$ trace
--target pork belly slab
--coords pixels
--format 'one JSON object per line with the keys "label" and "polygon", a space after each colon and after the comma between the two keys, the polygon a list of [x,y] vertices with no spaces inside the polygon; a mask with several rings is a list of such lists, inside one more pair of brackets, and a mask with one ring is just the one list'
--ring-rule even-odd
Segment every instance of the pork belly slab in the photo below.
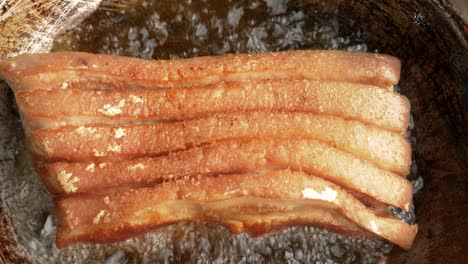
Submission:
{"label": "pork belly slab", "polygon": [[[225,139],[273,137],[287,139],[292,137],[309,138],[318,140],[372,162],[381,168],[405,175],[408,173],[411,159],[411,147],[408,141],[401,135],[366,125],[356,121],[348,120],[339,117],[300,113],[255,112],[251,113],[218,114],[208,117],[170,123],[157,123],[126,125],[118,127],[102,125],[67,126],[63,127],[38,129],[31,133],[31,149],[38,158],[45,160],[63,160],[77,161],[94,160],[104,157],[127,159],[151,155],[156,155],[189,148]],[[117,151],[108,146],[116,146]]]}
{"label": "pork belly slab", "polygon": [[83,125],[91,123],[99,123],[114,124],[141,121],[154,121],[181,120],[223,112],[264,111],[286,111],[319,113],[338,116],[363,122],[399,133],[405,132],[408,126],[410,111],[410,106],[408,101],[404,96],[372,86],[367,85],[339,82],[329,82],[305,80],[256,81],[229,83],[218,83],[204,87],[198,87],[163,89],[124,89],[102,90],[76,89],[35,90],[16,91],[16,98],[22,114],[29,126],[35,128],[68,125]]}
{"label": "pork belly slab", "polygon": [[379,236],[408,250],[417,232],[417,225],[409,225],[391,216],[386,208],[389,204],[408,211],[412,203],[413,186],[404,176],[408,174],[411,162],[411,147],[405,136],[410,117],[410,104],[407,98],[392,90],[400,77],[400,60],[389,55],[338,51],[287,51],[273,53],[224,55],[175,60],[150,61],[132,58],[74,52],[23,55],[0,62],[0,77],[6,80],[13,89],[36,171],[54,197],[58,222],[57,245],[61,247],[78,242],[104,243],[121,241],[161,226],[181,221],[202,220],[223,224],[234,233],[246,232],[255,236],[295,224],[316,225],[352,235]]}
{"label": "pork belly slab", "polygon": [[[320,178],[300,172],[283,171],[268,171],[257,174],[228,175],[217,177],[205,177],[165,183],[156,187],[131,189],[105,194],[93,194],[56,199],[57,210],[60,216],[57,243],[60,247],[71,243],[87,241],[96,242],[109,242],[120,241],[155,227],[181,221],[197,219],[225,223],[233,232],[248,232],[258,235],[276,225],[287,225],[296,221],[308,224],[330,225],[339,229],[357,231],[361,229],[384,238],[406,249],[410,247],[417,231],[417,225],[409,225],[397,219],[378,215],[338,186]],[[281,213],[278,218],[271,216],[270,211]],[[338,213],[344,217],[329,217]],[[259,226],[263,226],[261,231],[255,229]],[[260,199],[260,203],[255,203],[256,199]],[[234,212],[230,213],[231,208],[235,208]],[[237,199],[246,197],[250,199]],[[311,214],[305,213],[310,210]]]}
{"label": "pork belly slab", "polygon": [[252,171],[268,168],[291,168],[308,172],[332,181],[346,187],[368,195],[380,201],[408,210],[412,202],[412,186],[410,182],[398,175],[379,168],[372,163],[358,158],[348,153],[336,149],[318,141],[309,139],[253,139],[244,141],[234,140],[228,140],[186,150],[159,157],[148,157],[130,160],[110,160],[98,163],[92,162],[62,162],[48,163],[38,170],[53,192],[61,194],[66,193],[94,192],[102,189],[128,185],[152,183],[185,177],[193,177],[198,175]]}
{"label": "pork belly slab", "polygon": [[234,54],[222,56],[215,56],[199,57],[188,59],[151,61],[126,57],[119,57],[107,55],[100,55],[77,52],[62,52],[43,54],[35,54],[21,55],[11,60],[7,60],[0,64],[0,76],[7,80],[15,90],[66,88],[70,86],[97,88],[104,86],[114,88],[119,87],[128,88],[132,86],[167,87],[195,86],[204,85],[225,81],[233,81],[263,79],[305,79],[338,81],[367,84],[387,88],[399,82],[401,65],[399,59],[387,55],[355,52],[307,50],[309,51],[288,51],[271,53],[251,54]]}

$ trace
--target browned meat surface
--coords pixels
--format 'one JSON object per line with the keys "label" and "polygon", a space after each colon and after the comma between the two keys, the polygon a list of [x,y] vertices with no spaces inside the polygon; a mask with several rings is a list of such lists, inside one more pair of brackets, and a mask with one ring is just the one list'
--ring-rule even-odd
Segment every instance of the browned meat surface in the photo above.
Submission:
{"label": "browned meat surface", "polygon": [[43,54],[35,54],[21,55],[11,60],[7,60],[0,64],[0,76],[9,81],[16,90],[31,89],[47,89],[62,88],[69,85],[82,87],[88,85],[92,88],[103,86],[129,88],[129,86],[173,87],[203,85],[224,81],[230,81],[276,79],[287,79],[296,78],[301,79],[328,80],[368,84],[387,88],[399,82],[401,64],[397,58],[387,55],[355,52],[333,51],[290,51],[249,55],[245,54],[199,57],[188,59],[151,61],[133,58],[91,54],[78,52],[62,52]]}
{"label": "browned meat surface", "polygon": [[[292,223],[315,224],[330,226],[346,231],[360,232],[361,229],[382,237],[406,249],[411,246],[417,231],[417,225],[409,225],[397,219],[379,216],[341,188],[323,179],[300,172],[287,171],[268,171],[256,174],[229,175],[217,177],[203,177],[165,183],[156,187],[130,189],[107,194],[74,196],[67,198],[59,198],[56,202],[59,215],[59,224],[57,244],[63,246],[78,242],[109,242],[120,241],[155,227],[181,221],[199,219],[224,223],[234,232],[249,232],[257,235],[269,230],[272,226]],[[338,213],[345,217],[336,217]],[[277,217],[271,212],[277,212]]]}
{"label": "browned meat surface", "polygon": [[224,224],[234,233],[247,232],[253,236],[296,224],[317,225],[353,235],[381,236],[405,249],[410,247],[417,231],[417,225],[409,225],[391,216],[386,208],[390,204],[409,211],[413,193],[412,183],[400,176],[408,174],[411,161],[411,147],[404,135],[409,124],[410,104],[407,98],[393,91],[400,78],[400,60],[387,55],[338,51],[287,51],[251,55],[241,54],[174,60],[149,61],[131,58],[73,52],[23,55],[0,62],[0,76],[12,86],[35,167],[47,187],[55,196],[57,216],[59,222],[57,245],[64,246],[79,242],[109,242],[120,241],[160,226],[181,221],[200,219]]}
{"label": "browned meat surface", "polygon": [[[403,136],[354,121],[348,120],[338,117],[299,113],[283,113],[256,112],[237,114],[218,114],[209,117],[170,123],[156,123],[120,126],[118,127],[102,125],[70,126],[40,129],[33,131],[30,140],[33,152],[39,158],[45,160],[58,160],[62,159],[73,161],[97,160],[101,157],[108,157],[125,159],[165,153],[173,151],[182,150],[216,141],[227,139],[232,139],[273,137],[287,139],[291,137],[310,138],[318,140],[372,162],[381,168],[405,175],[408,173],[411,159],[411,147],[409,143]],[[108,146],[120,146],[120,151],[112,151]]]}
{"label": "browned meat surface", "polygon": [[[45,168],[39,170],[45,181],[49,182],[50,186],[55,186],[55,193],[66,193],[94,192],[107,188],[114,188],[119,186],[154,183],[164,180],[179,179],[183,177],[194,177],[198,175],[255,171],[270,168],[288,168],[305,171],[365,194],[385,203],[408,209],[412,202],[412,187],[411,183],[399,175],[380,169],[371,163],[360,159],[315,140],[299,139],[254,139],[245,141],[231,140],[215,143],[205,146],[158,157],[148,157],[131,160],[109,160],[101,163],[87,162],[59,162],[45,164]],[[111,146],[118,152],[119,146]]]}

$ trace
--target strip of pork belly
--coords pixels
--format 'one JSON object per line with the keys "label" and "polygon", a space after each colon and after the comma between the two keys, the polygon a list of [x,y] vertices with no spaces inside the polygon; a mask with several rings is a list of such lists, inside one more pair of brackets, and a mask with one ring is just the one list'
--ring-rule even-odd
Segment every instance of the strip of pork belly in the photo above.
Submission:
{"label": "strip of pork belly", "polygon": [[131,85],[165,87],[175,87],[212,84],[221,81],[232,81],[260,79],[275,79],[292,78],[340,81],[369,84],[382,87],[388,87],[399,82],[401,63],[397,58],[386,55],[356,52],[312,50],[306,51],[290,51],[271,53],[251,54],[238,54],[232,55],[199,57],[188,59],[151,61],[133,58],[75,52],[62,52],[42,54],[26,54],[0,63],[0,76],[8,81],[12,86],[14,90],[66,88],[68,85],[72,86],[90,83],[99,83],[103,86],[122,87],[127,88]]}
{"label": "strip of pork belly", "polygon": [[[395,218],[379,216],[341,188],[334,184],[323,179],[300,172],[282,171],[268,171],[257,174],[244,174],[215,177],[201,177],[194,180],[174,181],[151,188],[128,189],[123,191],[99,195],[87,195],[56,199],[57,208],[59,215],[59,225],[57,239],[57,245],[62,246],[81,241],[106,243],[123,240],[159,226],[181,221],[197,219],[227,223],[231,230],[238,232],[248,231],[257,235],[262,233],[262,224],[264,230],[269,230],[269,226],[274,225],[274,221],[268,213],[266,219],[262,219],[262,210],[269,199],[301,204],[305,212],[315,207],[330,211],[335,210],[364,230],[386,239],[405,249],[409,249],[417,232],[417,225],[409,225]],[[321,223],[317,221],[322,213],[318,211],[316,215],[309,218],[300,216],[304,213],[300,210],[296,210],[286,218],[282,217],[281,225],[294,224],[296,219],[306,224],[333,225],[342,223],[347,227],[356,230],[354,226],[343,223],[343,219],[334,220],[325,213]],[[244,197],[254,199],[263,198],[260,203],[251,202],[246,204],[246,199],[235,199]],[[288,213],[287,207],[279,210]],[[234,213],[228,213],[232,208],[236,208]],[[245,216],[242,208],[247,208]],[[276,207],[273,201],[271,207]],[[306,206],[310,201],[310,208]]]}
{"label": "strip of pork belly", "polygon": [[234,138],[260,138],[265,137],[288,138],[292,137],[313,138],[355,155],[363,159],[372,161],[383,169],[404,175],[408,173],[411,160],[411,147],[408,141],[401,135],[338,117],[299,113],[285,113],[256,112],[252,113],[218,114],[208,117],[172,123],[165,123],[123,126],[119,127],[101,126],[73,126],[45,129],[39,129],[32,132],[30,141],[31,149],[40,160],[64,160],[76,161],[95,160],[101,157],[121,158],[125,159],[165,153],[185,149],[220,140]]}
{"label": "strip of pork belly", "polygon": [[73,193],[94,192],[109,188],[138,184],[148,184],[160,181],[207,174],[230,173],[250,171],[256,171],[267,168],[291,168],[295,170],[302,170],[324,178],[350,189],[366,194],[382,202],[400,207],[408,210],[412,200],[412,187],[411,183],[399,175],[380,169],[370,162],[357,158],[353,155],[342,151],[315,140],[307,139],[253,139],[251,140],[229,140],[170,154],[166,156],[148,157],[131,160],[111,160],[99,163],[87,162],[62,162],[48,163],[37,170],[49,186],[56,186],[50,190],[54,193]]}
{"label": "strip of pork belly", "polygon": [[80,125],[98,123],[117,124],[135,121],[182,120],[215,113],[223,112],[272,111],[293,111],[322,113],[360,121],[399,133],[404,133],[408,126],[410,111],[409,101],[404,96],[368,85],[334,82],[329,82],[305,80],[283,80],[279,81],[256,81],[240,83],[219,83],[209,87],[194,88],[152,89],[122,90],[79,90],[75,89],[20,91],[15,94],[23,118],[34,128],[69,125]]}
{"label": "strip of pork belly", "polygon": [[[257,236],[295,225],[311,225],[328,228],[334,231],[351,235],[369,236],[370,235],[354,223],[342,215],[335,209],[326,204],[314,201],[309,202],[276,200],[251,197],[242,197],[216,202],[212,202],[208,205],[201,206],[193,202],[180,200],[176,201],[163,201],[152,207],[165,213],[157,215],[158,219],[151,223],[144,223],[140,227],[126,228],[121,228],[112,232],[104,231],[105,228],[94,228],[95,224],[87,230],[77,230],[75,225],[81,222],[74,219],[67,223],[61,220],[61,212],[59,212],[59,228],[56,240],[58,248],[81,242],[104,243],[119,242],[131,237],[139,235],[158,227],[184,221],[202,220],[211,222],[215,222],[225,225],[232,233],[237,234],[245,232],[252,236]],[[93,219],[96,224],[102,225],[103,221],[111,222],[102,216],[106,217],[109,211],[102,211],[101,216],[95,215]],[[64,217],[68,222],[71,217]],[[81,202],[88,202],[84,198]],[[79,195],[78,200],[84,197]],[[216,210],[209,209],[214,206]],[[67,213],[73,214],[72,210]]]}

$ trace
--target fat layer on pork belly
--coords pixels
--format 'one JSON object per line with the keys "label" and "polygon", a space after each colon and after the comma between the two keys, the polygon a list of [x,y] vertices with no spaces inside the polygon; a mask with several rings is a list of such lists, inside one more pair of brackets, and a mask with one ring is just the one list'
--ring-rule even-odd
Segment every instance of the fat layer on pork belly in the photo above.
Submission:
{"label": "fat layer on pork belly", "polygon": [[[148,155],[156,155],[186,149],[219,140],[235,138],[252,138],[273,137],[286,139],[292,137],[313,138],[355,155],[360,158],[374,162],[381,168],[403,175],[408,174],[411,161],[411,144],[401,135],[366,125],[356,121],[346,120],[340,117],[303,113],[254,112],[249,113],[217,114],[207,117],[171,123],[153,123],[117,126],[99,125],[71,126],[39,129],[31,132],[29,141],[33,152],[40,160],[61,160],[76,161],[95,160],[101,158],[120,158],[124,159],[141,157]],[[113,148],[108,146],[118,146],[118,150]]]}
{"label": "fat layer on pork belly", "polygon": [[348,119],[356,120],[402,134],[407,130],[410,113],[410,103],[404,96],[368,85],[339,82],[329,82],[306,80],[265,80],[258,81],[227,83],[219,83],[204,87],[161,89],[90,90],[70,89],[17,91],[15,95],[25,123],[33,129],[38,128],[71,125],[80,125],[100,123],[111,124],[119,124],[138,121],[168,121],[189,119],[221,112],[275,111],[316,113],[339,116]]}
{"label": "fat layer on pork belly", "polygon": [[289,79],[293,78],[304,79],[327,80],[368,84],[387,88],[399,82],[401,65],[399,59],[388,55],[354,52],[314,50],[305,51],[289,51],[270,53],[250,54],[232,54],[221,56],[196,57],[188,59],[151,61],[134,58],[76,52],[61,52],[42,54],[26,54],[0,63],[0,77],[5,79],[17,90],[66,88],[70,86],[78,86],[85,87],[88,83],[92,89],[96,83],[99,87],[120,87],[128,85],[133,85],[159,87],[174,87],[200,85],[205,85],[222,81],[230,81],[268,79]]}
{"label": "fat layer on pork belly", "polygon": [[398,175],[379,168],[369,161],[362,160],[349,153],[344,152],[312,139],[266,139],[236,140],[228,140],[169,154],[164,156],[143,158],[128,160],[109,160],[101,162],[61,162],[47,163],[42,166],[37,166],[37,171],[47,183],[52,192],[61,194],[66,193],[78,193],[99,191],[103,189],[136,184],[150,184],[161,181],[208,174],[227,173],[261,170],[267,168],[289,168],[306,171],[334,182],[347,188],[352,189],[370,196],[382,202],[408,210],[412,202],[412,186],[410,182]]}
{"label": "fat layer on pork belly", "polygon": [[[334,226],[338,229],[354,231],[364,230],[388,240],[407,250],[411,246],[417,231],[417,225],[410,225],[391,217],[379,216],[337,185],[317,177],[301,172],[284,171],[268,171],[255,174],[244,174],[215,177],[201,177],[168,182],[151,188],[141,188],[122,190],[114,193],[81,195],[56,199],[59,221],[57,244],[63,246],[78,242],[112,242],[122,240],[159,226],[181,221],[198,219],[223,223],[235,232],[249,232],[257,235],[272,229],[274,226],[298,223]],[[277,217],[271,212],[279,212]],[[337,213],[343,216],[335,218]],[[255,202],[248,202],[251,198]],[[266,218],[262,212],[266,213]]]}

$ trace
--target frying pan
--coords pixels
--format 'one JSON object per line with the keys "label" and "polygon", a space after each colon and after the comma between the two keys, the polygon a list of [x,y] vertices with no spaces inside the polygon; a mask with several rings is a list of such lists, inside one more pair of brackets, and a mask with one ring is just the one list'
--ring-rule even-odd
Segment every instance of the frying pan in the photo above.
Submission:
{"label": "frying pan", "polygon": [[[272,49],[312,48],[362,49],[394,55],[402,60],[403,67],[399,89],[411,102],[414,125],[412,132],[415,165],[412,169],[414,176],[421,176],[424,180],[424,189],[415,195],[415,210],[416,220],[419,225],[419,233],[411,250],[405,252],[395,246],[386,257],[368,260],[392,263],[464,263],[468,246],[466,152],[467,135],[466,118],[468,75],[468,25],[447,0],[369,1],[343,0],[325,1],[305,0],[288,2],[286,10],[281,6],[266,6],[266,8],[279,8],[279,12],[301,13],[307,18],[301,21],[303,28],[318,32],[319,36],[309,43],[298,42]],[[5,179],[17,175],[25,159],[20,127],[15,110],[12,93],[2,88],[0,96],[0,178],[0,241],[0,260],[6,263],[34,263],[37,259],[27,249],[28,241],[17,239],[22,229],[13,223],[14,211],[5,190],[13,188]],[[83,22],[88,27],[89,39],[76,40],[84,29],[68,32],[56,41],[54,48],[97,52],[106,43],[105,32],[115,24],[123,23],[138,24],[138,20],[123,15],[115,21],[115,7],[107,6]],[[176,53],[182,56],[195,56],[213,53],[202,40],[194,42],[191,35],[184,34],[182,28],[175,36],[167,35],[165,43],[157,43],[158,47],[153,53],[144,55],[154,58],[170,58]],[[330,38],[319,26],[323,21],[331,23],[335,30]],[[248,47],[231,45],[225,52],[245,52]],[[39,218],[46,226],[51,220],[43,215],[31,215],[31,218]],[[331,262],[343,262],[362,261],[359,257],[352,260],[337,258]],[[36,195],[43,196],[45,192],[38,182]],[[185,260],[172,252],[169,260]],[[204,4],[194,1],[193,5],[202,10]],[[211,7],[222,11],[224,3]],[[273,46],[253,46],[253,48],[268,49]],[[124,50],[122,55],[132,55],[130,50]],[[273,261],[294,261],[286,259],[269,259]],[[100,260],[89,260],[94,264]],[[214,36],[207,35],[208,40]]]}

